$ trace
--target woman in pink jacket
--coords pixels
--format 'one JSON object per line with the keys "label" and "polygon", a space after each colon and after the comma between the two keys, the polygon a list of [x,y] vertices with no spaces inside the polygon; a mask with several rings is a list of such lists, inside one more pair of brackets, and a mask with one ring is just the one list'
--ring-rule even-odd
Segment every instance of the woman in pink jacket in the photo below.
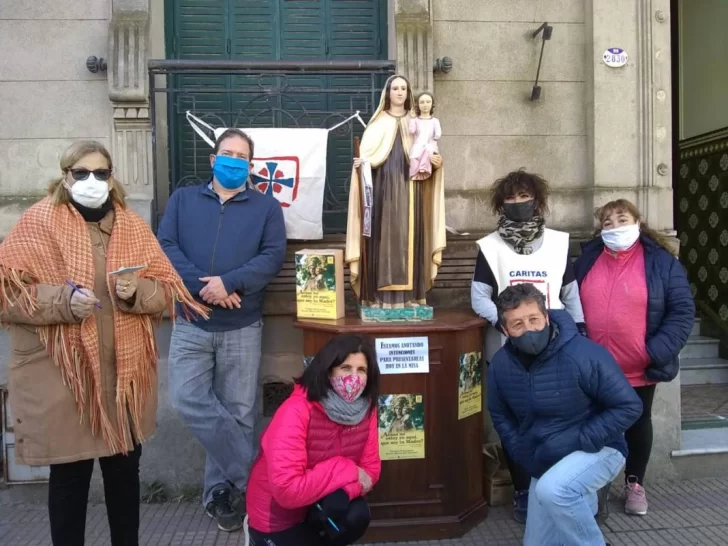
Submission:
{"label": "woman in pink jacket", "polygon": [[378,481],[381,469],[377,425],[377,405],[380,375],[374,348],[370,341],[359,336],[343,335],[332,339],[319,353],[296,381],[294,392],[279,408],[261,440],[261,450],[251,472],[247,490],[247,520],[250,545],[272,546],[349,545],[361,538],[370,523],[369,507],[364,497]]}

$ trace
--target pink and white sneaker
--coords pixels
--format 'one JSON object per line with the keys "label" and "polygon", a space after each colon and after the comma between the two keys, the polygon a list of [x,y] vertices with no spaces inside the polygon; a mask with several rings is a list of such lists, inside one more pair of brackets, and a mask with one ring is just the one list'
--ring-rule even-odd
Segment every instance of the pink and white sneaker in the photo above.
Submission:
{"label": "pink and white sneaker", "polygon": [[625,514],[632,515],[643,516],[647,514],[648,508],[648,503],[646,499],[646,494],[644,489],[638,482],[637,476],[629,476],[625,485]]}

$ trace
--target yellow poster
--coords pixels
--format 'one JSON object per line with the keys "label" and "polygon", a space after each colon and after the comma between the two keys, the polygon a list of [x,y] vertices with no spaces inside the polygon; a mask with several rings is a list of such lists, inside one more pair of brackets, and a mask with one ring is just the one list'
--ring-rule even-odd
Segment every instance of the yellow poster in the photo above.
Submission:
{"label": "yellow poster", "polygon": [[339,249],[327,250],[302,250],[295,253],[296,275],[296,291],[297,313],[298,318],[331,319],[335,320],[344,316],[345,310],[344,304],[343,251]]}
{"label": "yellow poster", "polygon": [[458,393],[458,419],[462,419],[478,413],[482,411],[482,352],[473,352],[461,354],[459,360]]}
{"label": "yellow poster", "polygon": [[378,410],[378,423],[380,454],[380,459],[386,460],[425,459],[425,449],[424,408],[423,394],[399,394],[395,395],[383,395],[379,397]]}

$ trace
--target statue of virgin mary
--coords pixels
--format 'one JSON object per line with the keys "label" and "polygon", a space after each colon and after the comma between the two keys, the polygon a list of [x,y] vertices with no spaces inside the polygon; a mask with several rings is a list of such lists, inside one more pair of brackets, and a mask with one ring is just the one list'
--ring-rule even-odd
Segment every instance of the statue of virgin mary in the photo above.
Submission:
{"label": "statue of virgin mary", "polygon": [[[408,124],[415,104],[413,94],[407,79],[396,74],[388,79],[382,92],[380,102],[362,136],[360,147],[360,158],[355,159],[350,188],[346,244],[346,261],[350,270],[351,285],[362,307],[389,308],[417,307],[426,304],[426,293],[432,286],[438,271],[446,244],[443,159],[438,155],[432,155],[433,174],[425,180],[412,180],[409,175],[409,154],[412,144]],[[362,237],[362,184],[357,167],[363,162],[369,162],[372,174],[372,197],[370,210],[365,213],[371,216],[370,236]]]}

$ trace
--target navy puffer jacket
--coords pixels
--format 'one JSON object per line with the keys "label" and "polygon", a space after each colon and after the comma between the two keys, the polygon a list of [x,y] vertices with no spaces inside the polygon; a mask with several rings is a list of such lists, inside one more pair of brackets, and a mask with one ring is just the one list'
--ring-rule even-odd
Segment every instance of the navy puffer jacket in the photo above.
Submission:
{"label": "navy puffer jacket", "polygon": [[539,478],[555,464],[568,455],[577,451],[595,453],[606,447],[612,447],[626,456],[628,450],[623,434],[642,414],[642,403],[613,358],[606,349],[579,334],[575,323],[566,311],[549,311],[550,322],[556,325],[557,333],[544,352],[540,354],[528,369],[522,365],[517,352],[509,341],[495,354],[488,371],[488,407],[497,432],[506,450],[532,477]]}
{"label": "navy puffer jacket", "polygon": [[[646,369],[645,376],[649,381],[669,382],[677,376],[679,369],[679,354],[685,345],[692,330],[695,319],[695,306],[687,277],[683,266],[674,256],[649,237],[642,235],[640,239],[643,246],[648,295],[647,330],[646,348],[651,360],[650,366]],[[604,245],[600,237],[583,245],[582,254],[574,265],[575,276],[580,288],[584,280],[604,250]]]}

